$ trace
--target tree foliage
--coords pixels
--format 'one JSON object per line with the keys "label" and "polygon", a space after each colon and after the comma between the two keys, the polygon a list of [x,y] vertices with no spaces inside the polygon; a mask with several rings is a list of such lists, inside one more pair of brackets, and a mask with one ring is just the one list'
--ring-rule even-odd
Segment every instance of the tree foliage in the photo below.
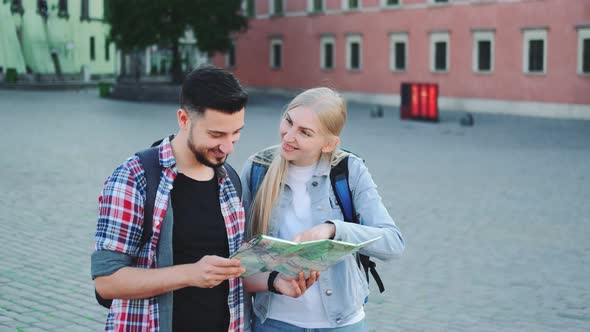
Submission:
{"label": "tree foliage", "polygon": [[105,19],[111,25],[110,38],[122,51],[127,52],[147,47],[153,44],[172,48],[173,54],[173,72],[179,70],[178,39],[182,37],[187,29],[192,29],[197,40],[197,47],[202,51],[210,53],[227,51],[231,44],[230,36],[232,32],[242,31],[247,28],[247,19],[241,12],[241,0],[111,0],[105,2]]}

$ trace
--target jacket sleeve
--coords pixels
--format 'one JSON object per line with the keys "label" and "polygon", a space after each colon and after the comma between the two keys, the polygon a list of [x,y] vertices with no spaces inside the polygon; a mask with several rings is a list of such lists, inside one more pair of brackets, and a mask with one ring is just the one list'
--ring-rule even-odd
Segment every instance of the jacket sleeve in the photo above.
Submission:
{"label": "jacket sleeve", "polygon": [[356,224],[339,220],[330,220],[336,227],[335,240],[356,243],[363,242],[377,237],[381,237],[381,239],[362,249],[359,253],[384,260],[388,260],[401,255],[404,250],[405,245],[404,240],[399,229],[389,214],[383,203],[376,186],[367,168],[362,160],[354,156],[349,156],[349,183],[352,193],[353,202],[361,224]]}

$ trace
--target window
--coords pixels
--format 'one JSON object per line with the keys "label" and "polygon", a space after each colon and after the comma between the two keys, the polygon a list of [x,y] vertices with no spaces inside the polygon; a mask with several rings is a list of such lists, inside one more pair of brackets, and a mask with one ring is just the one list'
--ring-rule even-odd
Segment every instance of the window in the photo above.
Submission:
{"label": "window", "polygon": [[392,33],[391,36],[390,69],[397,72],[406,71],[407,69],[407,49],[408,37],[407,33]]}
{"label": "window", "polygon": [[361,35],[350,35],[346,37],[347,62],[347,70],[360,70],[362,67],[362,39]]}
{"label": "window", "polygon": [[94,37],[90,37],[90,60],[93,61],[95,60],[95,39]]}
{"label": "window", "polygon": [[335,65],[334,53],[335,43],[335,38],[332,36],[322,36],[321,39],[321,69],[326,70],[330,70],[334,69]]}
{"label": "window", "polygon": [[88,0],[81,0],[81,19],[89,19],[89,5]]}
{"label": "window", "polygon": [[400,5],[401,0],[382,0],[382,7],[392,7]]}
{"label": "window", "polygon": [[308,12],[313,13],[319,13],[324,11],[324,1],[322,0],[308,0]]}
{"label": "window", "polygon": [[252,18],[256,16],[255,4],[255,0],[247,0],[246,3],[246,12],[248,17]]}
{"label": "window", "polygon": [[47,0],[37,0],[37,13],[41,16],[46,19],[48,16],[48,9]]}
{"label": "window", "polygon": [[450,57],[449,52],[450,48],[449,33],[447,32],[434,32],[430,34],[431,48],[430,54],[431,72],[448,72],[450,67],[449,58]]}
{"label": "window", "polygon": [[226,67],[233,68],[231,67],[235,67],[236,62],[235,51],[235,43],[236,42],[232,41],[230,46],[226,54]]}
{"label": "window", "polygon": [[353,10],[361,8],[360,7],[360,0],[343,0],[343,9]]}
{"label": "window", "polygon": [[110,49],[111,43],[109,39],[107,37],[105,40],[105,61],[110,61]]}
{"label": "window", "polygon": [[582,28],[578,28],[578,73],[585,75],[590,75],[590,26]]}
{"label": "window", "polygon": [[524,30],[523,61],[523,72],[533,74],[544,74],[546,71],[546,49],[547,29],[530,29],[528,30]]}
{"label": "window", "polygon": [[58,5],[58,16],[61,17],[67,17],[69,16],[68,11],[68,1],[66,0],[59,0]]}
{"label": "window", "polygon": [[540,39],[529,40],[529,55],[528,59],[529,61],[528,72],[543,72],[544,70],[543,60],[544,46],[544,41]]}
{"label": "window", "polygon": [[473,31],[473,37],[472,66],[474,72],[480,72],[484,73],[493,71],[493,61],[494,31]]}
{"label": "window", "polygon": [[433,3],[447,3],[450,1],[446,0],[432,0]]}
{"label": "window", "polygon": [[284,0],[270,0],[270,8],[271,16],[280,16],[284,15]]}
{"label": "window", "polygon": [[270,59],[270,64],[271,68],[276,69],[280,69],[282,66],[282,49],[283,43],[281,39],[276,38],[271,40]]}
{"label": "window", "polygon": [[18,13],[22,15],[24,14],[24,9],[22,4],[22,0],[12,0],[10,9],[13,14]]}

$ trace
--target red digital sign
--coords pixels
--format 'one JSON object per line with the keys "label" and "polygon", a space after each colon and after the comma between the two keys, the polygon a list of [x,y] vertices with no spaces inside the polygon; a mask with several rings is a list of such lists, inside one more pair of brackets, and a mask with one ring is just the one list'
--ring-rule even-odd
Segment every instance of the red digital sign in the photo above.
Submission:
{"label": "red digital sign", "polygon": [[400,115],[402,119],[407,119],[422,120],[438,122],[438,85],[429,83],[402,83],[401,88],[401,100]]}

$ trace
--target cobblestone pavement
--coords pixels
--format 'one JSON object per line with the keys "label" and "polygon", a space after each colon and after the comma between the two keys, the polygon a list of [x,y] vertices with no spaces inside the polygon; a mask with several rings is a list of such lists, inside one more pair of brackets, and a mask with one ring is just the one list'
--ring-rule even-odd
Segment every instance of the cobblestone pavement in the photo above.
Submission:
{"label": "cobblestone pavement", "polygon": [[[590,128],[590,121],[572,121],[475,114],[475,127],[460,127],[460,113],[442,112],[440,124],[399,121],[396,109],[386,108],[384,118],[370,118],[369,105],[351,104],[342,145],[362,155],[380,188],[383,199],[406,238],[407,250],[399,260],[377,263],[387,289],[382,295],[374,289],[366,309],[372,331],[590,331]],[[88,269],[96,217],[97,196],[106,176],[131,153],[176,130],[175,105],[134,103],[99,99],[95,90],[75,92],[40,92],[0,91],[0,221],[0,331],[101,331],[107,312],[96,304]],[[279,115],[286,98],[253,96],[247,111],[247,125],[231,161],[239,169],[249,154],[275,141]]]}

